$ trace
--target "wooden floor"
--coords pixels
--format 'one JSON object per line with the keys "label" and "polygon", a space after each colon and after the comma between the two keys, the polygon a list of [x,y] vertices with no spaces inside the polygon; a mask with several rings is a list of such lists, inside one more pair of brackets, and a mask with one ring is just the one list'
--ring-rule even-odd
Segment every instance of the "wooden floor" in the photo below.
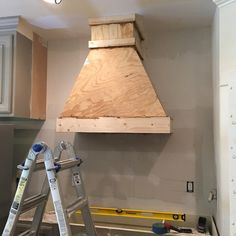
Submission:
{"label": "wooden floor", "polygon": [[[129,229],[124,228],[120,226],[111,226],[107,227],[99,225],[100,226],[96,226],[98,232],[98,236],[111,236],[115,235],[130,236],[145,236],[158,235],[156,234],[155,234],[151,231],[147,229],[137,229],[134,227],[129,227]],[[81,226],[81,221],[76,224],[75,219],[75,217],[72,217],[73,219],[72,227],[73,235],[84,236],[85,234],[80,232],[83,231],[83,226]],[[211,235],[208,233],[204,234],[198,233],[194,228],[193,230],[193,234],[178,233],[173,231],[164,235],[167,236],[204,236]],[[54,213],[46,213],[43,218],[43,222],[49,224],[53,224],[57,223],[56,218]],[[21,218],[22,221],[31,221],[33,217],[27,217],[27,216],[23,214]]]}

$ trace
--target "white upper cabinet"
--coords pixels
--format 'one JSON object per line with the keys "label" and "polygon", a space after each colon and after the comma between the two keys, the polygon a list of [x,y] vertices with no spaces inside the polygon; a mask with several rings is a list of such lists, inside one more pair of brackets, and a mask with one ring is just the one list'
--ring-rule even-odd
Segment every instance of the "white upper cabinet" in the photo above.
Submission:
{"label": "white upper cabinet", "polygon": [[5,114],[9,114],[11,113],[11,109],[12,81],[12,65],[13,53],[12,51],[13,37],[12,33],[7,35],[0,35],[0,113]]}
{"label": "white upper cabinet", "polygon": [[20,22],[20,17],[5,17],[0,19],[0,117],[26,118],[44,120],[46,117],[46,87],[47,65],[47,48],[40,36],[32,32],[31,37],[18,30]]}

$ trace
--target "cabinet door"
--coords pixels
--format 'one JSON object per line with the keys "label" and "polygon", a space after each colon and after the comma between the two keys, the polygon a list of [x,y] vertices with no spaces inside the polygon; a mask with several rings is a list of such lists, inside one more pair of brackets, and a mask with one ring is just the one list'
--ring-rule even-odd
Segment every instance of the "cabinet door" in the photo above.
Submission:
{"label": "cabinet door", "polygon": [[13,50],[13,35],[0,35],[0,114],[10,114],[11,112],[11,107],[12,87],[12,70]]}

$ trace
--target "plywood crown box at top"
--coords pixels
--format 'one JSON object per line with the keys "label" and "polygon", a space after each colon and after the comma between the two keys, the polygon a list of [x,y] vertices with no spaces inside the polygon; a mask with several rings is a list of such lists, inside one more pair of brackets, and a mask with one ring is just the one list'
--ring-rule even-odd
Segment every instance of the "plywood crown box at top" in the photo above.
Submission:
{"label": "plywood crown box at top", "polygon": [[128,17],[103,18],[99,19],[91,19],[90,24],[92,28],[92,40],[89,44],[91,49],[77,78],[71,93],[65,105],[64,110],[57,122],[57,131],[62,132],[87,132],[144,133],[170,133],[171,129],[171,122],[158,98],[142,63],[139,48],[136,43],[138,38],[141,41],[143,37],[135,23],[136,15]]}
{"label": "plywood crown box at top", "polygon": [[140,15],[134,14],[133,15],[127,16],[106,17],[98,18],[92,18],[88,21],[91,28],[91,40],[88,45],[91,49],[95,48],[118,47],[122,47],[131,46],[135,48],[142,60],[143,59],[142,46],[141,41],[144,40],[142,23]]}

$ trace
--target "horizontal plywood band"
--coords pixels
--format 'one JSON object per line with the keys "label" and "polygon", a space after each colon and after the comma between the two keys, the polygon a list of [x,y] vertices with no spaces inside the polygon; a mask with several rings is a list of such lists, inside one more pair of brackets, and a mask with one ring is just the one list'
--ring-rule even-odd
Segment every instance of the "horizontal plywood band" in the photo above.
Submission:
{"label": "horizontal plywood band", "polygon": [[97,48],[114,47],[131,46],[135,46],[135,38],[128,38],[124,39],[119,39],[103,40],[89,41],[89,48]]}
{"label": "horizontal plywood band", "polygon": [[139,55],[142,60],[143,58],[143,56],[141,47],[141,43],[137,40],[134,38],[126,38],[124,39],[117,39],[105,40],[101,40],[89,41],[88,46],[91,49],[104,48],[121,47],[125,47],[130,46],[135,47],[135,48]]}
{"label": "horizontal plywood band", "polygon": [[89,21],[89,25],[91,26],[95,25],[110,24],[120,23],[135,22],[137,17],[137,15],[135,14],[130,14],[132,15],[122,16],[116,16],[106,17],[90,18]]}
{"label": "horizontal plywood band", "polygon": [[61,118],[57,119],[57,129],[56,127],[57,132],[70,132],[93,133],[154,133],[152,134],[158,133],[167,134],[171,133],[171,117],[161,117],[139,118],[127,118],[105,117],[101,117],[96,119],[88,119],[66,118]]}

